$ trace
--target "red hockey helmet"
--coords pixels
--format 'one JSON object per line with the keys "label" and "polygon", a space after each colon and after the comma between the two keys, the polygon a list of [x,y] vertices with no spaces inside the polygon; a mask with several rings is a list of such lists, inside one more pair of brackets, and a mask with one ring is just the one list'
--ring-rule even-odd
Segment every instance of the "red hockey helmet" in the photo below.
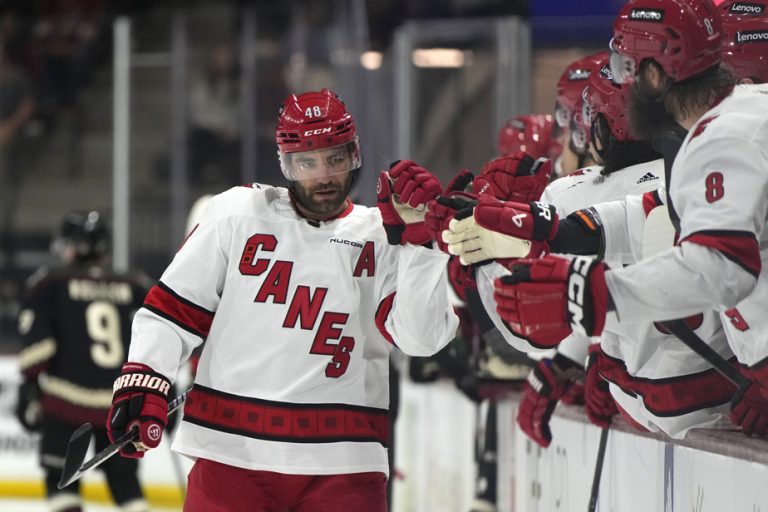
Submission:
{"label": "red hockey helmet", "polygon": [[633,81],[642,61],[646,59],[654,59],[671,79],[677,82],[704,71],[720,62],[723,31],[721,17],[711,0],[631,0],[622,7],[613,25],[614,36],[611,42],[611,64],[614,80],[620,83]]}
{"label": "red hockey helmet", "polygon": [[613,138],[618,141],[624,141],[633,140],[629,133],[628,122],[626,111],[627,100],[629,95],[629,84],[618,84],[614,82],[607,55],[602,61],[597,63],[591,71],[587,86],[584,90],[584,106],[582,115],[584,124],[591,129],[600,115],[604,117]]}
{"label": "red hockey helmet", "polygon": [[589,73],[595,62],[609,53],[604,51],[581,58],[568,65],[558,80],[556,90],[555,119],[559,127],[564,128],[569,127],[570,122],[574,114],[581,112],[582,93],[586,83]]}
{"label": "red hockey helmet", "polygon": [[768,15],[768,0],[749,0],[745,1],[733,0],[728,0],[719,4],[718,6],[726,22],[728,18],[761,17]]}
{"label": "red hockey helmet", "polygon": [[324,170],[336,174],[355,170],[361,167],[360,147],[354,121],[343,102],[334,92],[325,88],[318,92],[308,92],[298,95],[291,95],[284,101],[280,110],[278,123],[276,129],[276,139],[282,172],[290,181],[305,178],[308,174],[293,163],[298,159],[296,153],[312,153],[333,148],[345,147],[349,152],[350,158],[338,158],[335,165],[329,159],[330,167]]}
{"label": "red hockey helmet", "polygon": [[735,76],[739,79],[749,78],[760,83],[768,83],[768,18],[764,17],[738,18],[724,18],[724,25],[726,37],[723,49],[723,64],[732,71]]}
{"label": "red hockey helmet", "polygon": [[510,120],[500,129],[497,145],[497,153],[501,156],[509,155],[523,150],[535,159],[542,157],[553,159],[557,157],[563,149],[555,139],[556,132],[558,128],[552,116],[544,114],[517,115]]}

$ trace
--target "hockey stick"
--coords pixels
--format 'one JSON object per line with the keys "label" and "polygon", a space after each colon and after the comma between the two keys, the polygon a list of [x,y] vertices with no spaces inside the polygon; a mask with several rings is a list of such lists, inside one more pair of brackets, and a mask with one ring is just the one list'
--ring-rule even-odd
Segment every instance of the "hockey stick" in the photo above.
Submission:
{"label": "hockey stick", "polygon": [[601,476],[606,451],[608,435],[610,430],[607,426],[606,428],[602,428],[601,433],[595,467],[589,503],[588,512],[594,512],[596,509],[598,500]]}
{"label": "hockey stick", "polygon": [[[62,474],[57,486],[62,489],[80,478],[88,471],[100,465],[115,454],[126,445],[137,440],[139,433],[138,429],[133,429],[127,432],[86,462],[83,462],[87,453],[93,428],[89,422],[79,427],[72,435],[68,444]],[[168,403],[168,415],[173,414],[186,400],[189,391],[185,391]]]}
{"label": "hockey stick", "polygon": [[740,389],[744,388],[752,383],[724,358],[713,349],[692,330],[688,326],[683,320],[673,320],[669,321],[661,322],[662,325],[693,351],[709,363],[722,375],[728,380]]}
{"label": "hockey stick", "polygon": [[[749,385],[750,381],[695,333],[682,319],[660,322],[665,328],[693,351],[709,363],[721,374],[740,389]],[[645,260],[674,245],[675,229],[671,222],[667,205],[662,205],[655,208],[647,215],[644,227],[642,246],[642,259]]]}

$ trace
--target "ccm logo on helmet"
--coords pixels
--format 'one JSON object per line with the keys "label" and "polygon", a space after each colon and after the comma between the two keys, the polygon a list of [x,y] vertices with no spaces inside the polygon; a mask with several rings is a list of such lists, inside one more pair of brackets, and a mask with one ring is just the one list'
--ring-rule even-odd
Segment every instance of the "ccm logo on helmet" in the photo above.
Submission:
{"label": "ccm logo on helmet", "polygon": [[306,137],[306,136],[310,136],[323,134],[332,132],[331,131],[331,127],[327,127],[325,128],[310,130],[305,131],[303,135]]}
{"label": "ccm logo on helmet", "polygon": [[663,18],[664,11],[662,10],[643,8],[633,9],[630,14],[630,19],[646,21],[661,22]]}
{"label": "ccm logo on helmet", "polygon": [[166,395],[170,392],[170,383],[164,378],[145,373],[122,374],[114,383],[113,392],[130,387],[137,387],[154,390]]}
{"label": "ccm logo on helmet", "polygon": [[570,315],[570,323],[574,332],[586,335],[585,329],[582,323],[584,319],[584,292],[586,285],[586,279],[593,262],[591,258],[581,256],[574,259],[572,265],[572,272],[570,272],[567,289],[568,303],[568,311]]}
{"label": "ccm logo on helmet", "polygon": [[728,11],[736,13],[759,14],[764,11],[764,6],[759,4],[743,3],[734,3]]}
{"label": "ccm logo on helmet", "polygon": [[763,42],[768,41],[768,30],[764,30],[760,31],[736,32],[736,43],[741,44],[753,42]]}

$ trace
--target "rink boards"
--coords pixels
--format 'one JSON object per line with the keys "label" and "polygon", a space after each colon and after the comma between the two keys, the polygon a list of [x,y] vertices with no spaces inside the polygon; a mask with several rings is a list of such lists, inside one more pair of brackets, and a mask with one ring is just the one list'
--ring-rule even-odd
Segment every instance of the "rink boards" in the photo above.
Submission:
{"label": "rink boards", "polygon": [[[609,435],[597,510],[617,512],[675,512],[768,511],[768,441],[747,438],[738,432],[694,431],[683,441],[672,442],[664,436],[638,433],[617,418]],[[467,512],[472,499],[475,471],[472,457],[476,406],[446,381],[435,384],[404,382],[401,393],[401,408],[398,420],[397,467],[404,478],[396,482],[395,504],[397,512]],[[558,407],[551,423],[554,440],[548,449],[541,449],[519,430],[514,422],[519,395],[511,394],[500,402],[498,414],[499,452],[498,512],[587,511],[601,429],[588,423],[581,407]]]}

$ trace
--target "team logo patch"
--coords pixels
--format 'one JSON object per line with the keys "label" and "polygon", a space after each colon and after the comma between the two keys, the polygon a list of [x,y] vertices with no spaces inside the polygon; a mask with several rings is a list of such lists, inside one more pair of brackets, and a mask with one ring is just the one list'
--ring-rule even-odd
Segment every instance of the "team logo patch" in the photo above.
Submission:
{"label": "team logo patch", "polygon": [[733,13],[750,14],[756,14],[754,15],[762,14],[765,10],[765,6],[761,4],[750,3],[742,2],[736,2],[729,7],[729,12]]}
{"label": "team logo patch", "polygon": [[600,75],[606,79],[612,81],[613,81],[613,74],[609,66],[608,65],[604,65],[601,69],[600,71]]}
{"label": "team logo patch", "polygon": [[634,20],[654,22],[660,22],[663,21],[664,11],[659,9],[643,8],[634,8],[630,13],[630,19]]}
{"label": "team logo patch", "polygon": [[735,44],[743,44],[757,42],[768,42],[768,30],[759,30],[755,31],[740,31],[736,33],[735,38]]}

